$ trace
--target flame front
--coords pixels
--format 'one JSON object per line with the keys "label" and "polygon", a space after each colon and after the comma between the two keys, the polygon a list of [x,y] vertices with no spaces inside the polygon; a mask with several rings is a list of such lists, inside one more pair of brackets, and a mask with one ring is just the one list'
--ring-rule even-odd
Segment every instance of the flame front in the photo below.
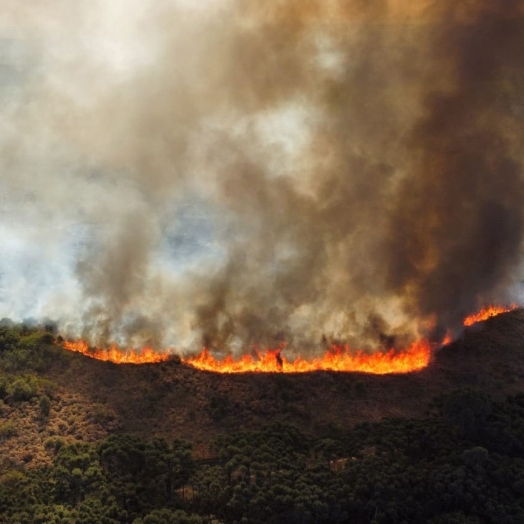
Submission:
{"label": "flame front", "polygon": [[489,306],[477,313],[468,316],[464,321],[464,326],[470,326],[476,323],[484,321],[490,318],[498,315],[504,313],[514,310],[518,307],[516,304],[513,304],[508,307],[498,306]]}
{"label": "flame front", "polygon": [[90,347],[88,343],[84,341],[65,341],[62,346],[68,350],[79,353],[92,358],[103,361],[108,361],[119,364],[126,363],[139,364],[165,362],[170,356],[164,353],[155,352],[152,348],[146,347],[138,351],[131,350],[125,351],[113,344],[107,349],[102,349]]}
{"label": "flame front", "polygon": [[376,374],[405,373],[422,369],[428,365],[431,353],[431,348],[428,341],[414,343],[409,349],[399,352],[391,350],[386,353],[381,352],[367,353],[360,351],[352,352],[348,346],[334,346],[321,357],[308,360],[298,357],[292,361],[288,361],[284,356],[280,355],[280,350],[267,350],[263,352],[256,351],[256,358],[246,354],[235,361],[230,355],[221,360],[215,359],[206,348],[198,356],[184,359],[184,362],[198,369],[222,373],[271,372],[302,373],[323,370],[347,372],[362,372]]}
{"label": "flame front", "polygon": [[[375,374],[406,373],[423,369],[429,364],[433,348],[429,341],[424,340],[413,343],[409,348],[400,351],[392,350],[385,352],[379,351],[372,353],[352,350],[347,346],[332,346],[323,356],[307,360],[300,357],[289,361],[282,353],[283,346],[277,349],[255,350],[254,355],[244,355],[235,360],[230,354],[223,359],[217,359],[205,348],[198,356],[183,358],[182,362],[200,370],[223,373],[272,372],[299,373],[318,371],[361,372]],[[163,362],[170,358],[169,354],[156,352],[151,348],[146,347],[141,350],[123,350],[114,344],[107,349],[92,348],[86,341],[67,341],[62,344],[64,348],[96,359],[120,364],[126,363],[138,364]],[[466,317],[463,323],[466,327],[517,308],[514,304],[508,307],[489,306],[479,312]],[[444,345],[452,341],[449,333],[440,345]]]}

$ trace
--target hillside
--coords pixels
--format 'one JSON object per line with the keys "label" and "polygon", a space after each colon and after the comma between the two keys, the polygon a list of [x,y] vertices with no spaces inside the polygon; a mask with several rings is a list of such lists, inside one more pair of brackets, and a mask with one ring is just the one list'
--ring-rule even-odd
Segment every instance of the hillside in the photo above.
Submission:
{"label": "hillside", "polygon": [[[36,466],[50,461],[53,455],[53,442],[58,438],[66,442],[96,441],[115,431],[144,437],[181,438],[193,442],[195,456],[209,456],[209,445],[218,435],[235,431],[261,429],[269,423],[278,421],[292,424],[309,435],[319,437],[345,430],[360,422],[375,421],[385,417],[422,417],[433,397],[466,386],[473,386],[499,399],[524,389],[524,310],[517,310],[476,325],[464,331],[460,339],[438,351],[428,369],[413,374],[381,376],[327,372],[304,374],[259,374],[223,375],[197,371],[174,359],[163,363],[143,365],[120,365],[94,360],[48,344],[46,351],[35,344],[24,352],[23,362],[9,363],[4,352],[4,368],[15,367],[18,374],[25,372],[24,365],[40,380],[51,401],[48,417],[41,416],[37,395],[27,402],[7,402],[2,407],[2,426],[8,437],[12,433],[16,438],[0,438],[0,449],[4,462]],[[41,364],[41,353],[52,352]]]}
{"label": "hillside", "polygon": [[395,416],[419,416],[423,414],[430,400],[441,393],[465,386],[475,386],[496,396],[516,393],[524,385],[524,311],[518,310],[492,319],[467,329],[460,339],[438,351],[428,369],[413,374],[380,376],[355,373],[320,372],[304,374],[239,374],[225,375],[201,372],[173,361],[141,366],[108,364],[76,355],[50,369],[49,376],[67,391],[74,391],[90,401],[103,405],[116,414],[122,431],[148,436],[180,437],[203,443],[223,431],[259,428],[272,421],[290,422],[310,434],[318,435],[337,427],[346,428],[360,422]]}
{"label": "hillside", "polygon": [[295,374],[218,375],[196,371],[175,359],[156,365],[118,365],[100,362],[56,346],[52,332],[0,321],[0,524],[335,524],[521,524],[524,520],[524,337],[524,311],[514,311],[468,328],[458,340],[438,351],[428,369],[408,375],[377,376],[326,372]]}

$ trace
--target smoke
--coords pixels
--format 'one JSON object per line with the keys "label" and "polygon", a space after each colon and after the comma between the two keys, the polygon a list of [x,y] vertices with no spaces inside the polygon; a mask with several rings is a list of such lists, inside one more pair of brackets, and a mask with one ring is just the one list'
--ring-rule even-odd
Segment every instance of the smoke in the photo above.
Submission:
{"label": "smoke", "polygon": [[38,7],[22,0],[8,6],[0,28],[0,239],[0,316],[55,318],[64,333],[88,338],[94,343],[150,344],[187,350],[206,346],[237,352],[249,351],[252,344],[276,346],[283,341],[304,353],[327,341],[340,340],[366,348],[399,346],[420,335],[439,336],[444,329],[458,329],[464,316],[484,304],[518,298],[523,228],[522,128],[524,59],[520,47],[524,16],[518,2],[432,3],[344,0],[218,0],[194,3],[170,0],[68,2],[55,0]]}
{"label": "smoke", "polygon": [[407,141],[412,151],[412,174],[401,182],[391,215],[390,238],[395,237],[389,246],[389,283],[392,291],[405,297],[405,305],[417,315],[437,314],[440,329],[456,327],[465,314],[483,303],[497,301],[511,285],[521,258],[524,211],[521,205],[523,194],[520,129],[523,106],[522,87],[524,59],[519,51],[524,20],[521,3],[510,0],[497,7],[482,1],[463,24],[436,31],[434,60],[450,73],[450,86],[444,90],[429,89],[423,94],[424,112],[414,125]]}

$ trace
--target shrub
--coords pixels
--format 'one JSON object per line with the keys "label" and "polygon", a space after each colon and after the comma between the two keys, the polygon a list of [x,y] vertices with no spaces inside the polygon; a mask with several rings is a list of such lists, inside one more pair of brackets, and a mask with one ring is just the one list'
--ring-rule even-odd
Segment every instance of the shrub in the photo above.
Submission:
{"label": "shrub", "polygon": [[27,401],[37,395],[37,383],[35,379],[31,378],[19,378],[10,383],[7,390],[12,400],[17,401]]}
{"label": "shrub", "polygon": [[92,417],[93,421],[103,426],[111,422],[115,419],[115,413],[109,408],[101,404],[96,404],[93,406]]}
{"label": "shrub", "polygon": [[54,343],[54,338],[51,333],[43,332],[35,332],[37,333],[32,333],[26,336],[22,337],[19,344],[22,349],[26,349],[32,351],[38,349],[44,345],[49,345]]}
{"label": "shrub", "polygon": [[4,399],[8,394],[8,388],[9,382],[6,376],[4,375],[0,375],[0,399]]}
{"label": "shrub", "polygon": [[462,454],[462,459],[464,463],[472,466],[476,464],[482,465],[487,461],[489,453],[485,448],[478,446],[468,450],[465,450]]}
{"label": "shrub", "polygon": [[39,402],[40,412],[42,416],[46,417],[49,415],[51,406],[51,402],[48,396],[46,395],[42,395]]}
{"label": "shrub", "polygon": [[17,347],[20,339],[19,333],[17,329],[13,327],[5,325],[0,325],[0,351],[7,351],[12,350]]}
{"label": "shrub", "polygon": [[7,421],[0,424],[0,440],[5,440],[9,438],[13,437],[17,435],[17,431],[16,427],[12,421]]}
{"label": "shrub", "polygon": [[48,437],[44,442],[44,447],[49,450],[51,450],[54,452],[55,456],[59,451],[65,444],[65,440],[60,437],[54,436],[50,437]]}
{"label": "shrub", "polygon": [[46,395],[52,398],[56,393],[60,386],[56,382],[43,378],[38,378],[37,382],[39,390]]}

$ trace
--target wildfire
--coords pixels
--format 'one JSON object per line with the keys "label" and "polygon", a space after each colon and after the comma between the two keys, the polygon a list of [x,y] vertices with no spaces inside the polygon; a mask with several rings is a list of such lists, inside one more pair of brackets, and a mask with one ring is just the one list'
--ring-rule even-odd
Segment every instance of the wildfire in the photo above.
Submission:
{"label": "wildfire", "polygon": [[464,326],[470,326],[476,323],[484,321],[490,318],[506,312],[512,311],[518,307],[516,304],[513,304],[508,307],[496,306],[490,306],[484,309],[477,313],[471,315],[467,317],[464,321]]}
{"label": "wildfire", "polygon": [[71,351],[81,353],[86,356],[99,360],[108,361],[119,364],[128,363],[136,364],[155,363],[165,361],[169,358],[168,354],[156,352],[151,348],[146,347],[138,351],[129,350],[125,351],[114,344],[107,349],[92,348],[84,341],[66,341],[62,344],[64,348]]}
{"label": "wildfire", "polygon": [[272,372],[301,373],[322,370],[353,372],[363,372],[376,374],[403,373],[422,369],[428,365],[431,352],[429,341],[416,342],[409,348],[401,352],[391,350],[386,353],[378,352],[368,354],[361,351],[352,352],[348,346],[334,346],[321,357],[306,360],[300,357],[289,362],[281,353],[281,349],[276,350],[256,351],[256,357],[245,355],[235,361],[230,355],[221,360],[215,359],[206,348],[198,356],[185,359],[184,362],[198,369],[223,373]]}
{"label": "wildfire", "polygon": [[[376,374],[406,373],[423,369],[429,364],[433,347],[428,341],[424,340],[414,343],[406,349],[400,351],[392,350],[385,352],[378,351],[373,353],[351,350],[347,345],[331,347],[323,356],[306,360],[301,357],[289,361],[282,353],[283,346],[276,349],[255,350],[253,355],[244,355],[235,360],[230,354],[223,359],[216,359],[205,347],[198,356],[183,358],[182,362],[200,370],[222,373],[270,372],[301,373],[323,370],[346,372],[360,372]],[[92,348],[86,341],[67,341],[62,344],[65,349],[79,353],[95,359],[117,363],[128,363],[137,364],[162,362],[169,359],[169,354],[156,352],[151,348],[144,348],[138,351],[132,350],[124,350],[113,344],[107,349]],[[464,326],[469,326],[506,312],[516,309],[516,304],[508,307],[490,306],[464,319]],[[440,345],[452,342],[449,333]]]}

